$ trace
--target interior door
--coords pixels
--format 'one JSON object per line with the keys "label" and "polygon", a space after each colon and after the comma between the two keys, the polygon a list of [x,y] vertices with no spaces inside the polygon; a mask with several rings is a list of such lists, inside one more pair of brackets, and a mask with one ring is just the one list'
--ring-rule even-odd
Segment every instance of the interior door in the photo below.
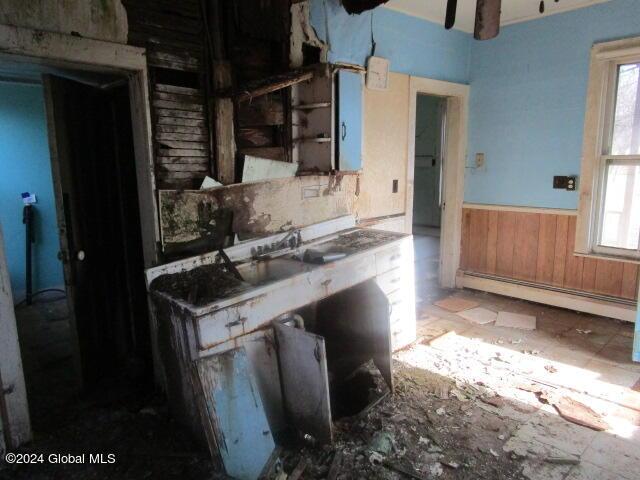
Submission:
{"label": "interior door", "polygon": [[338,123],[337,127],[338,141],[338,169],[344,171],[354,171],[362,169],[362,138],[363,110],[363,79],[360,73],[340,69],[337,74],[338,78]]}
{"label": "interior door", "polygon": [[60,234],[60,256],[63,263],[72,330],[75,336],[76,363],[83,384],[87,386],[106,376],[114,375],[137,356],[145,358],[148,347],[148,325],[140,226],[130,110],[126,83],[113,89],[104,89],[52,75],[43,75],[52,168]]}
{"label": "interior door", "polygon": [[277,342],[281,381],[285,411],[288,420],[301,436],[310,435],[321,444],[330,444],[332,440],[332,423],[325,342],[322,337],[276,320],[274,327]]}

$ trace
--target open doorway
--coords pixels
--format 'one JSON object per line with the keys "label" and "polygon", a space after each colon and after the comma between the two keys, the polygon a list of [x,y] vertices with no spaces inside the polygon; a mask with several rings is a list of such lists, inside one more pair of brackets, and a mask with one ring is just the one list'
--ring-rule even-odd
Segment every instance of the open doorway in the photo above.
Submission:
{"label": "open doorway", "polygon": [[444,140],[446,112],[446,99],[438,96],[419,94],[417,98],[416,113],[415,145],[413,219],[413,234],[435,236],[440,237],[442,197],[442,173],[445,141]]}
{"label": "open doorway", "polygon": [[153,381],[141,230],[128,77],[118,73],[108,74],[70,70],[25,63],[0,60],[2,106],[0,134],[15,144],[16,149],[0,153],[0,170],[11,173],[11,181],[3,181],[0,213],[6,240],[18,333],[33,429],[38,432],[52,432],[63,422],[75,404],[88,395],[106,396],[123,388],[148,386]]}
{"label": "open doorway", "polygon": [[[416,251],[418,262],[423,257],[430,287],[455,287],[460,258],[460,246],[467,134],[466,130],[468,111],[469,85],[417,77],[410,77],[407,177],[405,229],[417,235],[416,239],[425,243],[424,253],[418,244]],[[417,278],[422,273],[418,263]]]}
{"label": "open doorway", "polygon": [[414,174],[413,218],[412,232],[415,238],[415,255],[417,266],[421,271],[420,278],[424,279],[432,287],[439,283],[441,210],[442,206],[442,176],[445,142],[446,98],[418,93],[416,103],[415,133]]}

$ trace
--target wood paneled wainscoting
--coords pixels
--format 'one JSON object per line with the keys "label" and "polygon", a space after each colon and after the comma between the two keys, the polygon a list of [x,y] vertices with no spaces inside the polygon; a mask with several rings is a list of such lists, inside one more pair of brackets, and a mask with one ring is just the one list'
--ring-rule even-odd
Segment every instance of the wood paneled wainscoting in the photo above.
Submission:
{"label": "wood paneled wainscoting", "polygon": [[464,272],[484,274],[501,278],[554,287],[559,289],[627,300],[636,300],[638,291],[638,264],[634,263],[579,256],[574,254],[576,215],[570,211],[553,211],[543,213],[533,209],[513,209],[472,207],[464,206],[463,211],[460,269]]}

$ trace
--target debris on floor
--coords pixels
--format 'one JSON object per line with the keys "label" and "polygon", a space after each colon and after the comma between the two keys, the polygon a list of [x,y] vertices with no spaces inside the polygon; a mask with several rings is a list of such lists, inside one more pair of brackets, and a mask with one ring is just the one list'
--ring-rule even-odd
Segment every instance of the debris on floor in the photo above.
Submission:
{"label": "debris on floor", "polygon": [[[504,440],[516,426],[513,420],[485,411],[478,406],[484,390],[481,386],[467,385],[426,370],[413,367],[397,359],[394,363],[396,394],[387,397],[362,415],[342,418],[335,423],[335,441],[333,446],[318,448],[293,446],[283,453],[284,472],[292,472],[302,460],[308,465],[305,478],[366,479],[416,479],[457,478],[520,479],[521,462],[501,453]],[[498,438],[499,432],[504,432],[503,441]],[[443,399],[442,391],[449,392]]]}
{"label": "debris on floor", "polygon": [[557,410],[560,416],[565,419],[574,423],[599,431],[603,431],[609,429],[609,425],[602,419],[602,416],[587,406],[569,397],[563,396],[556,402],[552,404]]}
{"label": "debris on floor", "polygon": [[536,316],[514,313],[505,311],[501,311],[497,313],[497,318],[495,322],[495,326],[500,327],[506,327],[527,330],[536,330]]}

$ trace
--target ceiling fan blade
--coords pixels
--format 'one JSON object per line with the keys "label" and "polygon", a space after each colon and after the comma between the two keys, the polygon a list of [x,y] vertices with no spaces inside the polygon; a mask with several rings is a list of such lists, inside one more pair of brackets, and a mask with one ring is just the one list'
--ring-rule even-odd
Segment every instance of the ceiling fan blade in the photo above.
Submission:
{"label": "ceiling fan blade", "polygon": [[485,40],[493,38],[498,35],[500,26],[501,0],[477,0],[474,34],[474,38],[480,40]]}
{"label": "ceiling fan blade", "polygon": [[455,22],[456,13],[457,5],[457,0],[448,0],[446,9],[445,24],[445,29],[450,29],[454,26]]}

